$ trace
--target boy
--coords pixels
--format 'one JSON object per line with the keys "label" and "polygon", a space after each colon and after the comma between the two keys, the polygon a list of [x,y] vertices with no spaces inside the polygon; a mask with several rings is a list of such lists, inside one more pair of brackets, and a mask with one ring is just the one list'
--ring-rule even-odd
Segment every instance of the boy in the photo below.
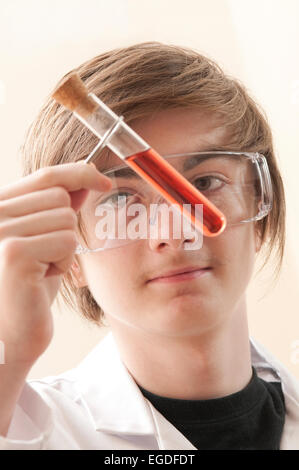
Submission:
{"label": "boy", "polygon": [[[4,412],[0,420],[1,448],[71,449],[299,449],[298,383],[264,348],[248,337],[246,290],[252,274],[256,257],[266,246],[268,258],[276,245],[280,266],[282,262],[285,236],[285,214],[283,185],[274,155],[270,128],[257,106],[238,82],[226,76],[215,63],[192,50],[156,43],[144,43],[102,54],[76,69],[85,84],[161,154],[184,172],[182,164],[197,155],[201,166],[192,183],[222,207],[230,223],[219,237],[204,237],[201,249],[188,250],[189,235],[140,239],[124,243],[119,239],[114,247],[102,250],[95,233],[94,209],[117,194],[126,194],[126,204],[137,195],[147,204],[156,200],[146,183],[139,181],[138,191],[132,178],[119,176],[114,170],[122,163],[118,157],[106,149],[95,159],[96,168],[76,162],[85,158],[96,144],[96,139],[83,125],[50,98],[31,127],[23,149],[25,168],[23,180],[1,189],[1,301],[0,332],[6,346],[6,364],[2,368],[0,396]],[[26,382],[29,370],[51,341],[53,331],[50,307],[60,287],[60,292],[67,304],[98,325],[107,322],[112,331],[77,367],[58,376]],[[95,250],[75,255],[78,237],[81,245]],[[272,187],[267,190],[266,175],[269,169]]]}

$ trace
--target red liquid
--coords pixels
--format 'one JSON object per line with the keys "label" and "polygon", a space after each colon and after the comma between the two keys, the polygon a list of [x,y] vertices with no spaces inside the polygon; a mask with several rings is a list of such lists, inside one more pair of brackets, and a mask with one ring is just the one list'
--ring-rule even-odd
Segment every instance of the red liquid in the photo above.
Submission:
{"label": "red liquid", "polygon": [[[226,220],[224,215],[198,190],[189,182],[171,165],[155,151],[150,149],[128,157],[124,161],[138,174],[149,183],[172,204],[179,204],[182,214],[190,219],[191,217],[191,223],[205,235],[210,237],[219,235],[226,228]],[[195,216],[195,204],[203,204],[203,225]],[[186,210],[182,204],[191,204],[191,211]]]}

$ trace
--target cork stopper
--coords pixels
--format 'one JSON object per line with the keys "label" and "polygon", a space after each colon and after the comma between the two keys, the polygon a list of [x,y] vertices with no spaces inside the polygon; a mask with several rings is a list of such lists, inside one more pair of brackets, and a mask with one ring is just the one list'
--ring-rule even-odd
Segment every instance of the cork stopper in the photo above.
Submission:
{"label": "cork stopper", "polygon": [[77,73],[73,73],[66,78],[53,92],[52,96],[57,102],[71,111],[75,111],[84,118],[91,114],[96,110],[98,106],[96,102],[88,95],[88,90],[83,82]]}

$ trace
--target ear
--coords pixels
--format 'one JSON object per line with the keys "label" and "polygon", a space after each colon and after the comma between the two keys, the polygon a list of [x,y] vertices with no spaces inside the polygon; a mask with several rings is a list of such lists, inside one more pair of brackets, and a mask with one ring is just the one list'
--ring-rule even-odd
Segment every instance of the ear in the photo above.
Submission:
{"label": "ear", "polygon": [[85,287],[87,284],[87,283],[83,274],[82,270],[79,265],[76,261],[74,261],[70,269],[71,274],[75,284],[77,288]]}

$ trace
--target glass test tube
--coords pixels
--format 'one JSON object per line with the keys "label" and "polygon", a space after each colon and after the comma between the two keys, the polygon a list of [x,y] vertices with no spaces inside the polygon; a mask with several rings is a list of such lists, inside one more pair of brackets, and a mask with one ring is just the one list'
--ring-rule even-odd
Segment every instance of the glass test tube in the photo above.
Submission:
{"label": "glass test tube", "polygon": [[[183,215],[205,236],[212,237],[220,235],[226,227],[226,219],[223,213],[213,204],[171,165],[161,156],[130,127],[101,100],[91,93],[87,93],[84,101],[75,107],[67,106],[73,111],[75,116],[97,136],[103,143],[103,139],[112,152],[120,158],[157,191],[171,204],[178,204]],[[203,204],[203,224],[196,217],[195,204]],[[188,204],[191,211],[185,209],[184,204]]]}

